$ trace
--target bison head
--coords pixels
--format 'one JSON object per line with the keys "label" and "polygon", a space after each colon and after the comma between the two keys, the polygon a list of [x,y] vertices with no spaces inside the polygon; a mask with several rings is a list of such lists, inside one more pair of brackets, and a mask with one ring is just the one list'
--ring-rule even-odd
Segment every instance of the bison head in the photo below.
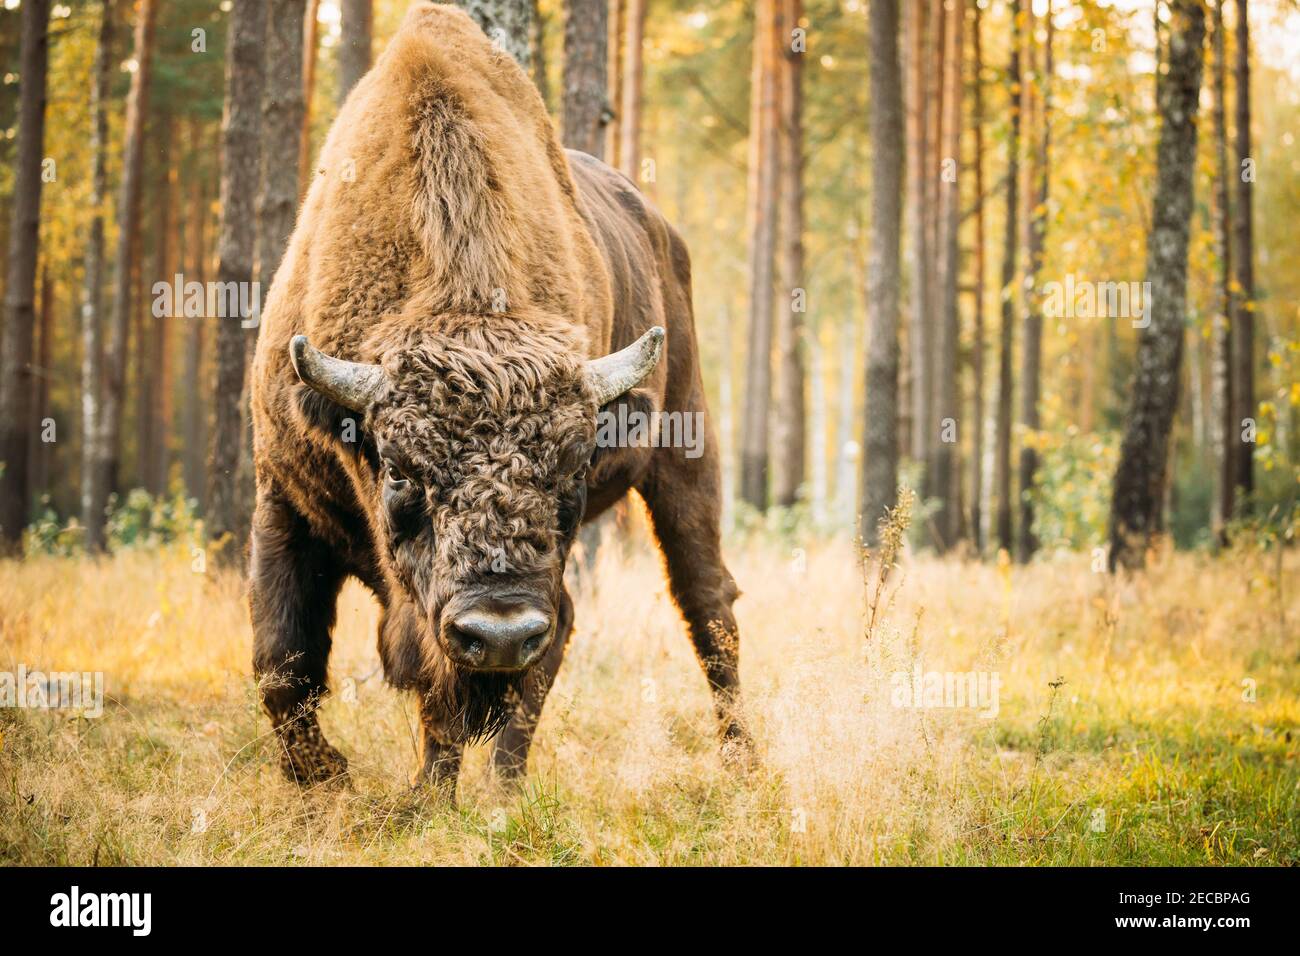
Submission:
{"label": "bison head", "polygon": [[654,369],[662,350],[664,331],[656,326],[625,349],[593,360],[578,359],[567,331],[539,326],[476,323],[443,337],[420,337],[387,352],[383,365],[346,361],[321,353],[299,334],[289,347],[296,374],[315,394],[364,417],[364,438],[356,448],[380,540],[375,543],[391,572],[426,622],[422,642],[463,674],[520,675],[541,659],[554,637],[561,610],[563,565],[586,506],[586,471],[595,449],[596,410],[637,386]]}

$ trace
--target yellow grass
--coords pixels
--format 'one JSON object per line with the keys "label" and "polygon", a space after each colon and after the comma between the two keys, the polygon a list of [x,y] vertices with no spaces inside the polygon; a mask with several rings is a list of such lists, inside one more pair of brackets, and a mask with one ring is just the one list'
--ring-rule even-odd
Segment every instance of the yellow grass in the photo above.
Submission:
{"label": "yellow grass", "polygon": [[[1145,576],[1123,583],[1092,571],[1090,555],[1063,556],[1027,567],[906,559],[885,590],[892,598],[871,641],[863,633],[864,571],[848,543],[732,545],[728,555],[739,582],[743,681],[762,764],[748,774],[726,770],[718,759],[708,692],[651,550],[604,548],[588,586],[578,588],[576,634],[543,718],[523,790],[505,790],[489,777],[486,747],[468,752],[457,811],[441,808],[408,787],[417,763],[415,707],[382,682],[375,645],[376,607],[355,583],[343,592],[331,671],[335,693],[321,712],[327,736],[351,758],[352,791],[303,793],[280,778],[249,672],[251,636],[240,582],[230,575],[192,572],[189,548],[124,553],[107,560],[40,558],[0,564],[0,670],[103,671],[108,698],[102,718],[32,709],[0,709],[0,862],[89,864],[446,863],[470,864],[1295,863],[1300,857],[1300,791],[1296,555],[1280,570],[1268,555],[1161,557]],[[973,709],[895,707],[893,673],[924,671],[989,671],[1001,678],[998,716],[985,720]]]}

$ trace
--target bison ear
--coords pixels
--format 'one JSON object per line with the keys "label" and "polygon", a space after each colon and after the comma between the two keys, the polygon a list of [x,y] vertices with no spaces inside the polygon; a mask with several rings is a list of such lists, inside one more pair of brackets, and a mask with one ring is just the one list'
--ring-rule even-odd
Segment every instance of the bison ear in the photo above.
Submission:
{"label": "bison ear", "polygon": [[290,356],[295,372],[303,383],[337,404],[358,413],[366,413],[384,387],[385,374],[380,365],[347,361],[332,357],[314,348],[304,335],[295,335],[290,342]]}
{"label": "bison ear", "polygon": [[638,385],[653,371],[662,355],[665,331],[662,327],[656,326],[650,329],[636,341],[622,350],[586,362],[586,376],[599,407],[603,406]]}

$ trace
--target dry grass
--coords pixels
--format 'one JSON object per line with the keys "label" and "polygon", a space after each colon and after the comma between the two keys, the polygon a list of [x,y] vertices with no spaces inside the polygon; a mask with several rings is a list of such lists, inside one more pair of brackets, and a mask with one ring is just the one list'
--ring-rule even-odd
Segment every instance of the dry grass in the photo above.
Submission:
{"label": "dry grass", "polygon": [[[302,793],[280,778],[249,674],[250,634],[240,583],[232,577],[191,573],[188,550],[124,554],[107,561],[48,558],[0,564],[0,669],[103,670],[109,699],[99,720],[37,710],[0,709],[0,862],[31,864],[505,863],[510,864],[1296,863],[1300,858],[1299,647],[1286,622],[1300,620],[1293,553],[1281,573],[1292,585],[1282,598],[1273,558],[1165,556],[1142,578],[1123,584],[1091,571],[1091,556],[1066,556],[1026,568],[905,559],[889,578],[872,638],[865,637],[864,610],[877,585],[846,543],[809,543],[802,559],[775,545],[732,546],[730,561],[741,587],[742,668],[762,767],[742,776],[724,769],[717,756],[708,694],[652,553],[603,549],[590,585],[577,591],[578,630],[544,716],[524,789],[507,792],[489,779],[485,747],[469,752],[455,812],[429,804],[407,787],[417,762],[414,706],[382,683],[375,647],[376,608],[355,584],[344,592],[332,666],[335,694],[322,711],[326,733],[350,757],[356,787],[351,792]],[[996,671],[1001,677],[1000,714],[987,721],[971,710],[899,708],[893,705],[891,675],[920,661],[926,671]],[[1242,700],[1246,679],[1255,681],[1257,700]]]}

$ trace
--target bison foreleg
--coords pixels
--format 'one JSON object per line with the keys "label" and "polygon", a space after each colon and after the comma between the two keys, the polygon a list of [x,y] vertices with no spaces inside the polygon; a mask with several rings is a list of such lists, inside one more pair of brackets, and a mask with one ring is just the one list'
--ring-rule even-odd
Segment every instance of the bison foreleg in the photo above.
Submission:
{"label": "bison foreleg", "polygon": [[454,806],[456,801],[456,790],[464,746],[457,743],[449,742],[442,724],[442,716],[430,704],[427,694],[421,694],[421,714],[423,753],[422,767],[414,783],[415,788],[430,787],[438,800]]}
{"label": "bison foreleg", "polygon": [[305,786],[343,777],[347,767],[346,758],[328,743],[320,731],[315,708],[326,691],[326,677],[336,599],[343,577],[326,547],[311,537],[304,520],[287,505],[270,496],[260,496],[253,520],[250,572],[250,605],[254,636],[253,662],[263,706],[272,723],[280,749],[280,765],[287,778]]}
{"label": "bison foreleg", "polygon": [[745,726],[741,701],[738,663],[739,632],[731,606],[739,592],[721,554],[720,527],[721,502],[719,469],[712,430],[708,429],[704,455],[697,458],[686,457],[680,448],[659,449],[651,469],[639,489],[649,508],[652,523],[665,558],[671,592],[681,612],[710,687],[723,738],[723,756],[747,763],[752,755],[752,741]]}

